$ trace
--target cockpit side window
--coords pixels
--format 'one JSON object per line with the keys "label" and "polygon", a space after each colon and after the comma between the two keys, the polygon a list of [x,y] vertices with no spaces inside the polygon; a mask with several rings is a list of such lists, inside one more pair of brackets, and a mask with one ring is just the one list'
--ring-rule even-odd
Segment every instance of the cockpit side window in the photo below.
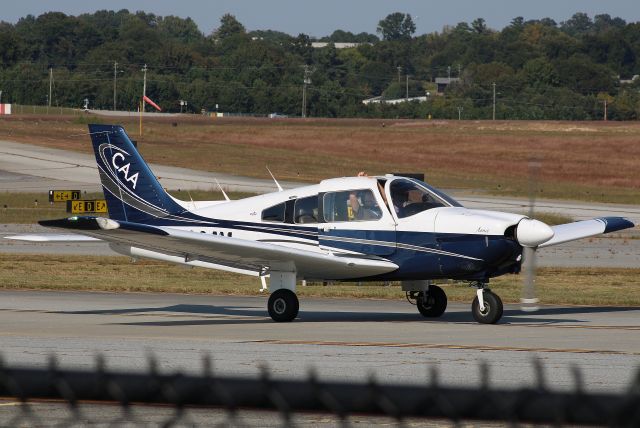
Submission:
{"label": "cockpit side window", "polygon": [[399,218],[405,218],[430,209],[447,206],[441,199],[424,188],[409,180],[397,179],[390,183],[390,192],[393,208]]}
{"label": "cockpit side window", "polygon": [[378,220],[382,217],[382,211],[379,206],[373,193],[370,189],[363,189],[359,190],[354,190],[335,192],[328,192],[323,195],[323,214],[325,222],[367,221]]}
{"label": "cockpit side window", "polygon": [[294,222],[299,224],[312,223],[318,223],[318,195],[309,197],[300,198],[295,201],[294,210]]}
{"label": "cockpit side window", "polygon": [[262,211],[262,221],[281,222],[285,222],[285,213],[286,203],[282,203],[268,208]]}

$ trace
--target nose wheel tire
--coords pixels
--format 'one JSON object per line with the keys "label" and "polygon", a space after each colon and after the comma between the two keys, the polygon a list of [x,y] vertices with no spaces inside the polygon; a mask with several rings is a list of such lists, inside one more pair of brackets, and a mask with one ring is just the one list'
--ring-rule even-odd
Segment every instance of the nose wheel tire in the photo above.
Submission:
{"label": "nose wheel tire", "polygon": [[443,289],[435,285],[430,285],[426,299],[425,299],[422,291],[416,300],[417,308],[421,315],[428,318],[439,317],[445,312],[447,305],[447,297]]}
{"label": "nose wheel tire", "polygon": [[293,291],[286,289],[278,289],[269,296],[268,303],[268,313],[273,320],[277,322],[289,322],[293,320],[297,317],[299,309],[299,302],[297,296]]}
{"label": "nose wheel tire", "polygon": [[480,323],[493,324],[497,323],[501,318],[503,314],[503,304],[499,296],[488,290],[483,291],[484,310],[481,310],[477,296],[474,299],[472,305],[472,313],[475,320]]}

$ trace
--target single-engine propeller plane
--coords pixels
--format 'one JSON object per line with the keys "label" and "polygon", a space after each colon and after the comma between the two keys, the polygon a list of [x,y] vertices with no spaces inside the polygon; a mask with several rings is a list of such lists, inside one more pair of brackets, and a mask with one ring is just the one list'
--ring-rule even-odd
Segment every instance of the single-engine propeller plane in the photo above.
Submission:
{"label": "single-engine propeller plane", "polygon": [[[442,288],[432,283],[436,280],[450,279],[468,282],[477,291],[472,306],[473,317],[480,323],[496,323],[502,316],[503,306],[500,298],[487,287],[491,278],[520,271],[524,247],[533,250],[578,239],[633,227],[633,222],[621,217],[605,217],[550,227],[542,222],[519,214],[467,209],[451,197],[419,180],[395,175],[333,178],[315,184],[232,201],[186,202],[174,198],[164,190],[122,127],[113,125],[88,125],[110,217],[76,217],[39,222],[44,226],[62,228],[84,236],[105,241],[118,253],[137,258],[148,258],[269,278],[268,313],[275,322],[292,321],[298,315],[299,303],[295,293],[297,280],[344,281],[401,281],[402,289],[424,317],[439,317],[446,311],[447,297]],[[67,234],[59,237],[19,236],[13,238],[28,240],[74,240]]]}

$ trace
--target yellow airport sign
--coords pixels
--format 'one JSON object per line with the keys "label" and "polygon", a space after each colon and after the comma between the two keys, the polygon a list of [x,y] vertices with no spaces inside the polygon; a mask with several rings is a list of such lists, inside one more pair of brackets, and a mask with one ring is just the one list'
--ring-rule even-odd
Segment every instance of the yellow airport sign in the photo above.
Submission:
{"label": "yellow airport sign", "polygon": [[95,213],[107,213],[107,207],[106,200],[68,200],[67,203],[67,212],[74,214]]}
{"label": "yellow airport sign", "polygon": [[49,190],[49,202],[62,202],[72,200],[79,200],[81,197],[81,190]]}

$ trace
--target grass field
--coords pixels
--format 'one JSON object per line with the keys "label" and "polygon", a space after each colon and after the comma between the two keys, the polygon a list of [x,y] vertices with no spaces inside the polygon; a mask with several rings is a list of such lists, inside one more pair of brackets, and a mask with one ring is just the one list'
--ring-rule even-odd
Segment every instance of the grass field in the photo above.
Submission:
{"label": "grass field", "polygon": [[[153,261],[140,261],[134,264],[127,258],[119,257],[24,255],[0,254],[0,288],[11,289],[84,290],[130,292],[159,292],[246,295],[259,295],[260,282],[257,278],[204,269],[189,268]],[[551,304],[640,306],[640,289],[635,282],[640,274],[640,269],[562,269],[540,268],[537,273],[538,295],[543,303]],[[392,299],[404,299],[404,294],[397,283],[387,287],[381,284],[359,285],[347,283],[324,286],[315,283],[297,290],[300,296],[337,297],[354,297]],[[492,281],[492,288],[507,302],[519,302],[522,276],[508,275]],[[444,284],[449,301],[471,302],[475,291],[463,285]]]}
{"label": "grass field", "polygon": [[196,116],[160,119],[145,118],[145,136],[139,136],[137,118],[101,118],[89,116],[18,115],[0,119],[0,135],[5,139],[85,152],[91,152],[86,126],[90,122],[114,122],[123,124],[133,138],[139,142],[142,153],[148,161],[171,165],[257,177],[269,178],[264,166],[269,166],[279,179],[311,182],[330,177],[355,175],[361,169],[373,174],[392,172],[423,172],[429,182],[437,186],[509,196],[528,195],[529,159],[536,159],[542,162],[538,192],[539,197],[635,204],[640,203],[640,176],[637,172],[640,155],[640,122],[523,122],[323,119],[214,119]]}

